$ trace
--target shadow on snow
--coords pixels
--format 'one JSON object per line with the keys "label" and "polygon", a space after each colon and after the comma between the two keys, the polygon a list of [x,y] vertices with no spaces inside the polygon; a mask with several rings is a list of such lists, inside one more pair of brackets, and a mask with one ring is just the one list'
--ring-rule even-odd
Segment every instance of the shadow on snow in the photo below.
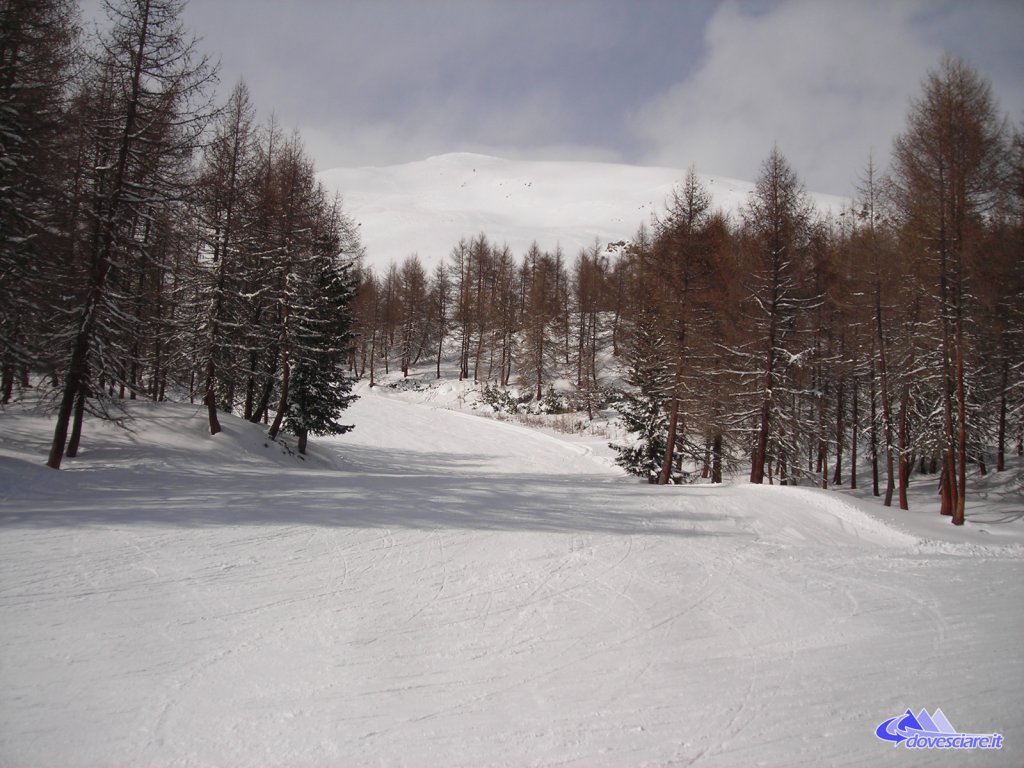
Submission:
{"label": "shadow on snow", "polygon": [[[508,531],[690,536],[737,536],[730,519],[712,499],[717,490],[705,487],[678,489],[642,485],[632,480],[598,473],[590,475],[506,474],[494,471],[494,456],[371,449],[361,446],[334,461],[338,469],[269,466],[262,457],[250,461],[244,456],[229,464],[198,465],[194,451],[166,449],[157,457],[142,457],[134,462],[99,463],[110,457],[93,453],[90,467],[59,472],[12,459],[0,460],[0,478],[20,477],[8,490],[0,483],[0,501],[16,499],[15,511],[0,511],[0,527],[34,527],[150,524],[187,527],[246,525],[295,525]],[[709,511],[700,510],[703,498]]]}

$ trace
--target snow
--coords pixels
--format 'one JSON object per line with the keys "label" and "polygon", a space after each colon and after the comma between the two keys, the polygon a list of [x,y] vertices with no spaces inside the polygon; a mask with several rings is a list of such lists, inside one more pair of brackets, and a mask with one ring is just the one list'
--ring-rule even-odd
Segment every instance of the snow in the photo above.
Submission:
{"label": "snow", "polygon": [[[312,455],[304,461],[257,426],[226,416],[222,435],[207,436],[201,406],[131,403],[132,431],[90,422],[82,455],[58,473],[42,467],[51,422],[19,405],[0,417],[0,766],[389,765],[707,765],[1019,765],[1024,763],[1024,650],[1024,543],[1019,466],[995,479],[959,533],[930,514],[879,513],[876,502],[852,494],[732,483],[721,486],[657,487],[638,484],[610,466],[607,448],[598,437],[567,438],[457,411],[457,387],[428,394],[367,387],[345,418],[357,428],[343,438],[311,440]],[[875,727],[904,711],[939,708],[963,732],[1004,734],[1000,751],[906,751],[875,738]]]}
{"label": "snow", "polygon": [[[359,224],[368,262],[381,270],[416,251],[428,269],[446,259],[461,238],[471,239],[484,232],[492,243],[507,244],[519,259],[535,239],[542,250],[552,251],[560,245],[570,263],[581,249],[592,247],[596,238],[602,248],[612,241],[631,240],[641,223],[650,224],[652,214],[663,214],[673,188],[681,185],[686,175],[685,169],[574,161],[516,161],[469,153],[453,153],[395,166],[332,169],[319,173],[319,179],[328,189],[343,196],[345,211]],[[736,212],[748,199],[753,183],[704,174],[699,176],[712,193],[713,205],[727,213]],[[849,202],[839,196],[812,195],[821,210],[839,213]]]}

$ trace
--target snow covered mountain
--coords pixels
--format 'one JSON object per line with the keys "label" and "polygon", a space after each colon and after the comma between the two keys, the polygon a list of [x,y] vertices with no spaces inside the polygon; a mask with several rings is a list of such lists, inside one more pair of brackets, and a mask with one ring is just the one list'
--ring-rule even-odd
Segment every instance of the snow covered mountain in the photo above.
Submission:
{"label": "snow covered mountain", "polygon": [[[455,153],[395,166],[332,169],[318,175],[327,188],[342,194],[346,210],[360,225],[368,263],[381,269],[416,252],[428,268],[446,257],[461,237],[471,238],[483,231],[492,242],[506,243],[518,257],[536,240],[542,249],[552,250],[559,244],[570,259],[597,239],[603,244],[632,237],[641,223],[650,221],[652,213],[661,213],[673,188],[685,178],[685,169],[588,162],[514,161],[476,154]],[[715,207],[732,213],[745,203],[753,186],[752,182],[702,175],[713,197]],[[821,209],[839,209],[844,203],[843,197],[812,195]]]}

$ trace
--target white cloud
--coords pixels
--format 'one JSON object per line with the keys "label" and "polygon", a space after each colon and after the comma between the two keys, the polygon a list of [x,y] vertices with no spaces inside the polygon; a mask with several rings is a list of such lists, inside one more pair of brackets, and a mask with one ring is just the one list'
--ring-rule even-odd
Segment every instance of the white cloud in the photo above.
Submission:
{"label": "white cloud", "polygon": [[850,192],[870,153],[883,166],[893,136],[902,129],[909,97],[915,93],[926,70],[936,64],[941,50],[922,40],[911,21],[918,4],[858,2],[826,3],[815,0],[795,0],[754,13],[749,5],[728,2],[719,8],[705,31],[707,54],[694,74],[648,103],[631,118],[632,129],[650,146],[647,162],[684,166],[695,164],[700,171],[752,179],[775,143],[812,190],[842,194]]}

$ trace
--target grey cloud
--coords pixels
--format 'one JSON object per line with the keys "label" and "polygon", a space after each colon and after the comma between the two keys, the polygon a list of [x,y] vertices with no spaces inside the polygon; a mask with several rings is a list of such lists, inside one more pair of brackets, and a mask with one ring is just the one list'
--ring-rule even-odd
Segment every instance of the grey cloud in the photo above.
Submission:
{"label": "grey cloud", "polygon": [[[853,3],[795,0],[752,10],[748,4],[723,3],[705,30],[708,52],[700,66],[673,87],[651,99],[632,116],[631,125],[637,137],[649,145],[644,159],[661,164],[697,165],[700,170],[751,179],[775,143],[812,188],[821,192],[850,193],[870,153],[884,167],[892,139],[902,128],[909,101],[928,68],[935,66],[943,49],[942,40],[958,42],[969,59],[971,33],[961,26],[969,21],[958,9],[929,2]],[[990,16],[1000,16],[995,3],[985,7]]]}
{"label": "grey cloud", "polygon": [[[901,2],[735,2],[660,0],[430,0],[193,0],[185,9],[185,22],[202,36],[204,49],[221,59],[224,94],[243,76],[263,116],[273,111],[284,128],[298,127],[319,167],[399,163],[449,151],[479,151],[514,157],[598,159],[689,166],[711,173],[751,178],[775,141],[814,190],[847,192],[871,149],[881,158],[902,124],[908,99],[944,47],[966,56],[991,76],[1011,116],[1021,119],[1021,52],[1015,33],[1024,25],[1023,6],[1008,2],[963,3],[916,0]],[[94,15],[100,0],[83,0],[84,16]]]}

